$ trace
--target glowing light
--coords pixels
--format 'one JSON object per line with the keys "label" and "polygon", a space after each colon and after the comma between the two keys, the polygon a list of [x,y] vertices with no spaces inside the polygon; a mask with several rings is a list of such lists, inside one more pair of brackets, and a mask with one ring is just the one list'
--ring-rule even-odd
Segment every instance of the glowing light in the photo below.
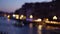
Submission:
{"label": "glowing light", "polygon": [[37,21],[42,21],[42,19],[37,19]]}
{"label": "glowing light", "polygon": [[26,16],[22,17],[25,19],[26,19]]}
{"label": "glowing light", "polygon": [[16,17],[15,13],[14,15],[13,13],[13,17]]}
{"label": "glowing light", "polygon": [[19,19],[19,15],[16,15],[16,19]]}
{"label": "glowing light", "polygon": [[33,21],[39,22],[43,21],[41,20],[43,19],[38,19]]}
{"label": "glowing light", "polygon": [[10,15],[8,15],[7,18],[10,18]]}
{"label": "glowing light", "polygon": [[22,15],[21,14],[20,19],[26,19],[26,16]]}
{"label": "glowing light", "polygon": [[22,19],[22,17],[19,18]]}
{"label": "glowing light", "polygon": [[46,22],[47,21],[50,19],[46,18]]}
{"label": "glowing light", "polygon": [[29,27],[32,28],[33,26],[32,22],[31,24],[30,22]]}
{"label": "glowing light", "polygon": [[16,19],[19,19],[19,17],[16,17]]}
{"label": "glowing light", "polygon": [[45,21],[45,23],[56,24],[60,24],[59,22],[53,21]]}
{"label": "glowing light", "polygon": [[55,16],[54,15],[53,20],[57,20],[57,16]]}
{"label": "glowing light", "polygon": [[45,23],[50,23],[50,21],[45,21]]}
{"label": "glowing light", "polygon": [[38,28],[40,30],[42,30],[42,25],[39,25]]}
{"label": "glowing light", "polygon": [[20,19],[23,19],[24,15],[22,15],[21,14]]}
{"label": "glowing light", "polygon": [[24,15],[21,15],[21,17],[24,17]]}
{"label": "glowing light", "polygon": [[33,18],[32,14],[31,16],[30,14],[30,18]]}

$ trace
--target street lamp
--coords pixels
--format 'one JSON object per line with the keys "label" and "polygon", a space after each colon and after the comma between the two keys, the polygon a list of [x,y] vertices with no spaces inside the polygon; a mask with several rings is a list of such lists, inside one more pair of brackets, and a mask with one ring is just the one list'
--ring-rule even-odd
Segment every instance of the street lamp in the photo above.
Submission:
{"label": "street lamp", "polygon": [[19,19],[19,15],[16,15],[16,19]]}
{"label": "street lamp", "polygon": [[13,13],[13,17],[16,17],[15,13],[14,15]]}
{"label": "street lamp", "polygon": [[8,15],[7,18],[10,18],[10,15]]}
{"label": "street lamp", "polygon": [[20,19],[24,19],[24,15],[22,15],[21,14]]}
{"label": "street lamp", "polygon": [[21,15],[21,17],[24,17],[24,15]]}
{"label": "street lamp", "polygon": [[33,18],[33,15],[30,15],[30,18]]}
{"label": "street lamp", "polygon": [[53,16],[53,20],[57,20],[57,16]]}

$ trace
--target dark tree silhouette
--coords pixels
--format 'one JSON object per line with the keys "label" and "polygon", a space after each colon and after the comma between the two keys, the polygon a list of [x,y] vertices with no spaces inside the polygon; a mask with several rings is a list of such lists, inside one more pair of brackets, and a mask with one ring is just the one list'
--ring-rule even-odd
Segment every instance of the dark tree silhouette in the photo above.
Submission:
{"label": "dark tree silhouette", "polygon": [[58,0],[54,1],[56,0],[51,1],[53,2],[48,2],[38,3],[40,2],[32,3],[26,3],[22,6],[23,7],[19,9],[14,12],[18,14],[23,14],[27,16],[31,15],[30,14],[34,15],[35,18],[36,16],[40,18],[49,17],[54,16],[54,15],[60,16],[60,15],[58,15],[60,10],[60,3],[59,5],[60,1]]}

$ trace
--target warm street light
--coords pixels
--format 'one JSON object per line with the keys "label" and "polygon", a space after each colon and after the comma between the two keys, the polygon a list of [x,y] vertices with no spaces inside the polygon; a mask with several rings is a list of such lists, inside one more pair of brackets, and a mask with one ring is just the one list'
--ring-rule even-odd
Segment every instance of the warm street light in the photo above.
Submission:
{"label": "warm street light", "polygon": [[19,19],[19,15],[16,15],[16,19]]}
{"label": "warm street light", "polygon": [[22,17],[19,18],[22,19]]}
{"label": "warm street light", "polygon": [[21,15],[21,17],[24,17],[24,15]]}
{"label": "warm street light", "polygon": [[41,22],[43,20],[41,19],[38,19],[33,21],[37,22]]}
{"label": "warm street light", "polygon": [[42,19],[37,19],[37,21],[42,21]]}
{"label": "warm street light", "polygon": [[10,15],[8,15],[7,18],[10,18]]}
{"label": "warm street light", "polygon": [[21,14],[20,19],[23,19],[24,15],[22,15]]}
{"label": "warm street light", "polygon": [[57,20],[57,16],[53,16],[53,20]]}
{"label": "warm street light", "polygon": [[47,19],[46,17],[46,21],[49,21],[48,17]]}
{"label": "warm street light", "polygon": [[26,19],[26,16],[22,15],[21,14],[20,19]]}
{"label": "warm street light", "polygon": [[32,14],[31,16],[30,14],[30,18],[33,18]]}

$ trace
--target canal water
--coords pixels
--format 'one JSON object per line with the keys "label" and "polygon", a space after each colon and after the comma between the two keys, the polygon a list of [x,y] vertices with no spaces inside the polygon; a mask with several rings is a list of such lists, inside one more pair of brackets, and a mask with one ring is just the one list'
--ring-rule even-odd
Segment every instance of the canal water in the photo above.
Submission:
{"label": "canal water", "polygon": [[19,23],[15,20],[8,19],[4,17],[0,17],[0,34],[60,34],[60,29],[56,27],[48,26],[46,27],[42,25],[37,25],[33,26],[33,23],[31,23],[27,25],[23,24],[25,25],[18,27],[19,26],[15,26],[12,24]]}

